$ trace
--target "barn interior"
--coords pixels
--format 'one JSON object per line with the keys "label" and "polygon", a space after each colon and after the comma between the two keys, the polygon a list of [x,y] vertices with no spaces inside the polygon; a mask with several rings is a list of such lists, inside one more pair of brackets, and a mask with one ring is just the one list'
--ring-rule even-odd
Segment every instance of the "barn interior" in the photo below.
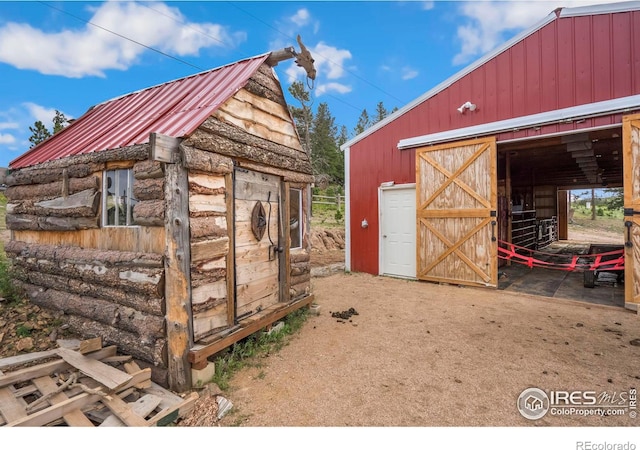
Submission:
{"label": "barn interior", "polygon": [[[582,191],[594,189],[623,187],[622,128],[618,126],[572,134],[535,139],[498,143],[498,237],[501,242],[510,242],[522,248],[518,253],[544,261],[562,264],[570,262],[570,257],[555,257],[551,254],[588,255],[622,249],[624,244],[624,232],[617,240],[603,239],[585,240],[571,234],[569,223],[573,220],[569,195],[571,191]],[[624,307],[624,275],[622,270],[581,270],[580,266],[595,261],[590,256],[578,258],[578,271],[572,271],[535,267],[503,259],[499,259],[499,288],[533,294]],[[508,257],[508,253],[500,251],[502,257]],[[615,259],[621,256],[615,255],[604,259]]]}

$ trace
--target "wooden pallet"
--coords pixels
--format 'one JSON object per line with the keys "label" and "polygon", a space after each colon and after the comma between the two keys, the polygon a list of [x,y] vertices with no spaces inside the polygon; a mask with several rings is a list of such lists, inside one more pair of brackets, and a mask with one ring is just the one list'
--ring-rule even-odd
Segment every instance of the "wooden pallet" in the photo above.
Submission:
{"label": "wooden pallet", "polygon": [[77,346],[77,350],[63,347],[53,350],[0,359],[0,426],[94,426],[139,427],[168,425],[183,417],[193,409],[198,394],[194,392],[183,398],[165,389],[151,381],[151,369],[142,369],[128,356],[117,355],[116,346],[104,347],[85,341]]}

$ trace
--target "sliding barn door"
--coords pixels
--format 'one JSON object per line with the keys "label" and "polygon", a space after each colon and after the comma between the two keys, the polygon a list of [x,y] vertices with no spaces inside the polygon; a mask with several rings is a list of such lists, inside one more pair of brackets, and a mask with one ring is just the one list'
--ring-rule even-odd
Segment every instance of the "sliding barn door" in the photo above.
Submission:
{"label": "sliding barn door", "polygon": [[626,232],[625,263],[625,306],[634,309],[640,308],[640,114],[624,117],[623,122],[624,203]]}
{"label": "sliding barn door", "polygon": [[422,280],[468,285],[497,286],[497,219],[496,214],[497,192],[496,148],[495,137],[420,148],[416,152],[417,187],[416,194],[417,216],[417,277]]}

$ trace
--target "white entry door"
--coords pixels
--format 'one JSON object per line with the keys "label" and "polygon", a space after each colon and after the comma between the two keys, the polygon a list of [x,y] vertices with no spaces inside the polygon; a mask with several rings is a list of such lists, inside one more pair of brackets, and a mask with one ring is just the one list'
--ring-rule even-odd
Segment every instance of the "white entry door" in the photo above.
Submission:
{"label": "white entry door", "polygon": [[414,278],[416,277],[416,197],[415,184],[380,188],[380,274],[387,275]]}

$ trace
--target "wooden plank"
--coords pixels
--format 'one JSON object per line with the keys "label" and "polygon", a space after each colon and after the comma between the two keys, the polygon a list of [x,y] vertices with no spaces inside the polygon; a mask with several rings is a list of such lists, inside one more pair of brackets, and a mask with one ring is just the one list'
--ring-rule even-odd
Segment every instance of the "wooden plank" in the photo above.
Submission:
{"label": "wooden plank", "polygon": [[149,425],[146,420],[135,412],[131,406],[117,396],[109,396],[107,397],[102,397],[101,401],[124,425],[132,427],[145,427]]}
{"label": "wooden plank", "polygon": [[[640,170],[640,114],[624,116],[622,125],[623,161],[624,206],[626,210],[640,211],[640,183],[638,182]],[[625,216],[625,221],[631,222],[629,245],[625,245],[625,307],[637,311],[640,315],[640,218],[637,214],[630,216]]]}
{"label": "wooden plank", "polygon": [[127,383],[131,380],[131,376],[113,367],[91,358],[86,357],[78,352],[68,349],[60,348],[57,353],[69,364],[100,383],[106,387],[111,391],[115,391]]}
{"label": "wooden plank", "polygon": [[184,417],[193,410],[196,401],[199,397],[198,393],[192,392],[183,399],[179,404],[165,408],[148,421],[149,426],[163,426],[172,423],[180,417]]}
{"label": "wooden plank", "polygon": [[[137,416],[144,418],[152,412],[158,407],[162,400],[161,398],[152,394],[147,394],[131,404],[131,412]],[[115,415],[110,415],[98,427],[122,427],[127,425]]]}
{"label": "wooden plank", "polygon": [[236,166],[251,170],[261,171],[265,173],[282,177],[284,181],[309,184],[315,181],[314,175],[307,173],[302,173],[294,170],[282,168],[273,167],[250,161],[239,161]]}
{"label": "wooden plank", "polygon": [[226,202],[224,194],[209,195],[203,194],[197,194],[195,195],[189,195],[189,211],[191,214],[204,212],[215,213],[226,213]]}
{"label": "wooden plank", "polygon": [[[19,370],[0,376],[0,387],[2,387],[21,382],[30,380],[34,378],[52,374],[57,371],[66,370],[72,366],[62,359],[58,359],[58,360]],[[110,346],[86,356],[98,360],[99,360],[105,357],[114,356],[117,351],[117,346]]]}
{"label": "wooden plank", "polygon": [[166,276],[165,291],[168,362],[167,360],[169,386],[179,392],[185,391],[191,387],[191,372],[187,356],[193,342],[191,296],[190,263],[191,259],[190,249],[189,211],[188,194],[188,175],[186,169],[179,164],[173,164],[166,167],[165,199],[167,211],[171,211],[165,219],[165,248],[165,272]]}
{"label": "wooden plank", "polygon": [[229,244],[229,237],[225,236],[217,239],[191,243],[191,264],[213,259],[220,256],[225,255],[229,252],[230,245]]}
{"label": "wooden plank", "polygon": [[[43,426],[61,418],[65,415],[75,410],[84,408],[98,401],[103,397],[97,394],[82,393],[73,397],[44,409],[17,420],[10,422],[5,426],[28,426],[32,427]],[[151,373],[151,369],[147,368],[140,371],[139,373],[133,374],[131,379],[126,385],[122,386],[123,390],[127,389],[146,380],[150,379]]]}
{"label": "wooden plank", "polygon": [[236,284],[239,285],[246,284],[269,277],[271,277],[277,280],[278,270],[278,260],[276,259],[270,261],[266,261],[243,265],[236,267]]}
{"label": "wooden plank", "polygon": [[164,254],[165,231],[164,227],[107,227],[98,229],[77,230],[72,233],[57,231],[39,231],[17,230],[13,232],[14,240],[29,243],[37,243],[45,245],[82,247],[83,248]]}
{"label": "wooden plank", "polygon": [[0,388],[0,411],[6,422],[11,422],[27,416],[27,413],[24,406],[21,404],[8,387]]}
{"label": "wooden plank", "polygon": [[53,357],[57,357],[57,349],[52,350],[44,351],[25,354],[8,357],[0,359],[0,370],[6,370],[10,368],[42,360],[48,359]]}
{"label": "wooden plank", "polygon": [[189,360],[195,364],[206,361],[209,356],[213,355],[246,337],[258,331],[264,327],[280,319],[290,313],[294,311],[310,304],[314,299],[313,293],[308,296],[287,305],[283,303],[281,308],[260,318],[240,328],[236,331],[222,338],[205,345],[194,346],[189,353]]}
{"label": "wooden plank", "polygon": [[97,337],[95,338],[89,339],[81,341],[79,351],[82,354],[84,354],[96,351],[102,348],[102,337]]}
{"label": "wooden plank", "polygon": [[180,143],[180,139],[158,133],[150,133],[150,160],[168,163],[174,163],[178,160],[178,155],[175,151]]}
{"label": "wooden plank", "polygon": [[[94,427],[93,423],[78,409],[66,413],[62,417],[67,424],[67,425],[75,427]],[[33,379],[34,386],[35,385],[43,395],[48,395],[57,391],[58,387],[56,383],[49,376]],[[54,394],[48,398],[48,402],[52,405],[66,401],[70,398],[63,392]]]}
{"label": "wooden plank", "polygon": [[[283,234],[282,239],[284,251],[281,255],[279,263],[280,283],[280,301],[285,301],[290,299],[291,273],[290,249],[291,247],[290,224],[291,202],[290,196],[291,182],[283,182],[282,191],[283,204],[281,213],[283,229]],[[302,214],[300,214],[301,221],[300,226],[303,226],[302,221]],[[303,194],[304,190],[300,192]]]}
{"label": "wooden plank", "polygon": [[227,269],[226,273],[227,291],[227,325],[231,326],[235,321],[235,310],[234,306],[235,298],[235,271],[236,261],[234,207],[235,198],[233,194],[234,178],[234,174],[230,173],[225,176],[226,199],[227,211],[227,222],[232,225],[228,227],[228,255],[226,259]]}

